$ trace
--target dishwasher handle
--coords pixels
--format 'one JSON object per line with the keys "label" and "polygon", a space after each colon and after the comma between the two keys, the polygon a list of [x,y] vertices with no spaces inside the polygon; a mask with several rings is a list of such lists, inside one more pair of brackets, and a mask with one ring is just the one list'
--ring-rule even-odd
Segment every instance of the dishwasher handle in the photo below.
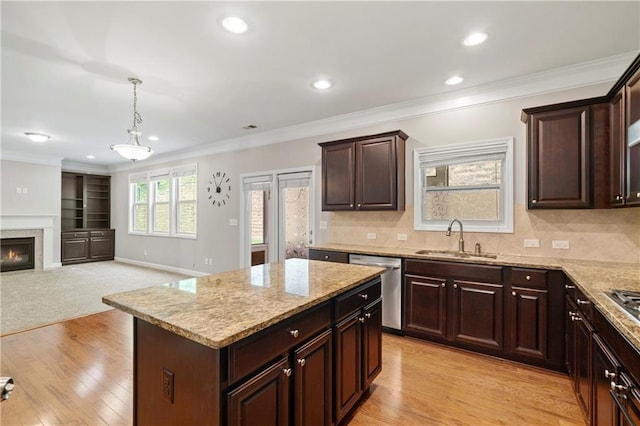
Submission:
{"label": "dishwasher handle", "polygon": [[362,261],[352,260],[349,264],[353,264],[365,266],[373,266],[385,268],[391,270],[395,270],[400,269],[400,266],[392,264],[376,262],[372,262]]}

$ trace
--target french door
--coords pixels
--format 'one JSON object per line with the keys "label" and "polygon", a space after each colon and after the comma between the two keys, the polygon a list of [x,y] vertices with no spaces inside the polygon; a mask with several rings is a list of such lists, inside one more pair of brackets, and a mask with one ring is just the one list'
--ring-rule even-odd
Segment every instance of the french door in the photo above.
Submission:
{"label": "french door", "polygon": [[286,171],[247,175],[243,177],[244,206],[242,210],[242,219],[243,227],[241,247],[242,257],[242,266],[246,266],[279,261],[291,258],[308,258],[308,245],[312,242],[313,232],[313,175],[312,168]]}

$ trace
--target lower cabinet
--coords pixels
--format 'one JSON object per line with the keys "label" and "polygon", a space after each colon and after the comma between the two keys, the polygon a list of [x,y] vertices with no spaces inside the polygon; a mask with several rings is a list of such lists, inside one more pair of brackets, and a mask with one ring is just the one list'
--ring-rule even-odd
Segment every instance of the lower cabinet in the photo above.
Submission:
{"label": "lower cabinet", "polygon": [[61,260],[62,264],[80,263],[92,261],[110,260],[114,260],[115,242],[115,230],[83,230],[81,231],[66,231],[61,233]]}
{"label": "lower cabinet", "polygon": [[[372,303],[363,307],[357,305],[356,310],[344,315],[335,327],[335,352],[336,356],[334,404],[335,408],[335,422],[339,423],[360,399],[380,372],[382,365],[381,359],[382,301],[378,292],[378,298]],[[348,305],[359,299],[363,302],[369,300],[369,297],[361,298],[368,294],[357,292],[337,301],[339,305]]]}

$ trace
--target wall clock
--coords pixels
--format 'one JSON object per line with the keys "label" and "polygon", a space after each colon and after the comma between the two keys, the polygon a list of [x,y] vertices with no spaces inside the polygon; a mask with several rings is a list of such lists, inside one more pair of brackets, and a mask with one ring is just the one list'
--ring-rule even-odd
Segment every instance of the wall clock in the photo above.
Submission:
{"label": "wall clock", "polygon": [[206,189],[209,194],[209,200],[211,200],[213,205],[220,207],[226,205],[226,201],[230,199],[231,186],[230,183],[230,177],[226,176],[226,172],[217,171],[217,172],[212,173],[212,180],[209,181],[210,186]]}

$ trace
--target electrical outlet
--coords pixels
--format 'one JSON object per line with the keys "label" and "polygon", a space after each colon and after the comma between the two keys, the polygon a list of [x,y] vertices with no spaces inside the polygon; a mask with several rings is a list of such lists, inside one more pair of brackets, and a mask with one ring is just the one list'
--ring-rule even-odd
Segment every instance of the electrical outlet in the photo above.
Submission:
{"label": "electrical outlet", "polygon": [[16,193],[18,194],[22,194],[22,188],[20,187],[16,187]]}
{"label": "electrical outlet", "polygon": [[325,230],[328,229],[328,222],[326,221],[321,220],[319,223],[320,227],[321,230]]}
{"label": "electrical outlet", "polygon": [[171,403],[173,403],[174,399],[174,373],[166,368],[163,368],[162,377],[162,397]]}
{"label": "electrical outlet", "polygon": [[526,248],[538,248],[540,247],[540,243],[539,239],[524,239],[523,246]]}
{"label": "electrical outlet", "polygon": [[232,218],[230,219],[229,220],[229,225],[232,226],[238,226],[238,219],[236,218]]}
{"label": "electrical outlet", "polygon": [[23,187],[22,189],[22,193],[25,194],[29,193],[28,192],[28,188],[27,187]]}
{"label": "electrical outlet", "polygon": [[552,248],[555,249],[568,249],[570,248],[568,240],[552,240]]}
{"label": "electrical outlet", "polygon": [[371,240],[375,240],[377,237],[376,233],[367,233],[367,239]]}
{"label": "electrical outlet", "polygon": [[402,241],[406,241],[407,239],[407,234],[402,233],[398,233],[397,236],[397,240]]}

